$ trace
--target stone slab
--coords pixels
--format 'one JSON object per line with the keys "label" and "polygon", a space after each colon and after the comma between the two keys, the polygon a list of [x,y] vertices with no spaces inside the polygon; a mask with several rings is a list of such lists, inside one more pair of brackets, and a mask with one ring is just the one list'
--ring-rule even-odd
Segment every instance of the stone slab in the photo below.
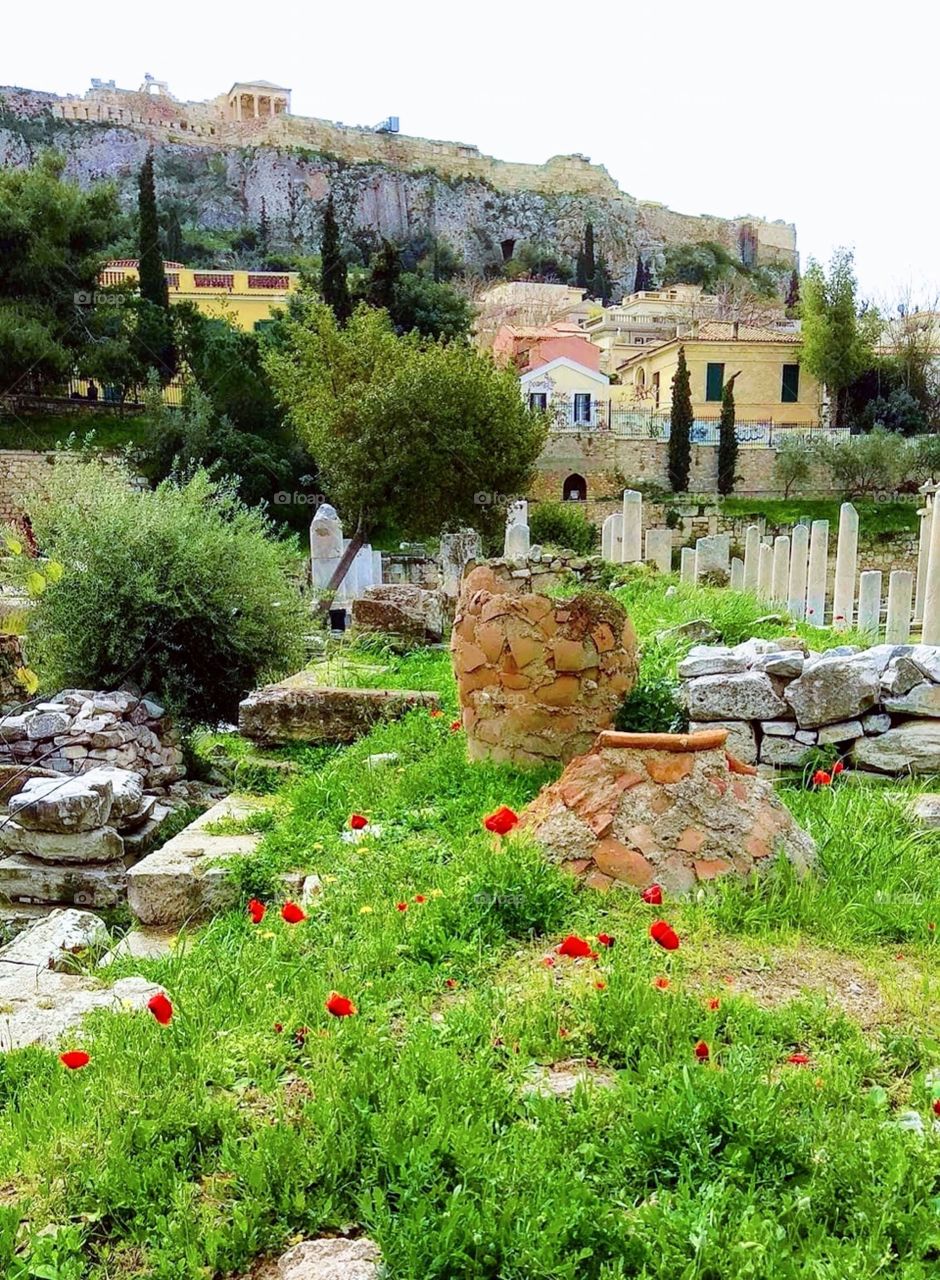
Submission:
{"label": "stone slab", "polygon": [[240,821],[265,807],[261,802],[243,797],[230,796],[213,806],[159,849],[146,856],[127,871],[127,899],[132,914],[144,925],[178,925],[228,908],[234,902],[236,891],[228,882],[225,862],[233,857],[254,853],[262,837],[256,833],[232,835],[214,834],[210,828],[223,822]]}
{"label": "stone slab", "polygon": [[7,852],[26,854],[45,862],[57,863],[94,864],[110,863],[122,858],[124,854],[124,841],[113,827],[105,826],[94,829],[65,832],[26,830],[8,818],[0,824],[0,847]]}
{"label": "stone slab", "polygon": [[762,741],[760,747],[760,761],[764,764],[769,764],[780,767],[799,767],[803,762],[803,758],[809,747],[805,744],[790,738],[766,737]]}
{"label": "stone slab", "polygon": [[366,1237],[360,1237],[355,1239],[331,1238],[303,1241],[295,1245],[279,1258],[277,1265],[277,1280],[380,1280],[381,1256],[377,1245]]}
{"label": "stone slab", "polygon": [[748,721],[729,720],[725,721],[690,721],[689,730],[693,732],[715,729],[725,729],[729,732],[725,745],[728,752],[741,762],[747,764],[756,764],[758,757],[756,737],[754,729]]}
{"label": "stone slab", "polygon": [[0,948],[0,976],[9,976],[10,966],[29,967],[41,971],[67,968],[71,959],[94,946],[104,946],[108,939],[107,927],[99,917],[89,912],[70,908],[56,910],[34,924],[11,942]]}
{"label": "stone slab", "polygon": [[99,909],[120,906],[125,900],[127,871],[123,860],[105,864],[59,864],[44,862],[21,853],[12,853],[0,859],[0,895],[14,902],[54,904],[69,904]]}
{"label": "stone slab", "polygon": [[787,710],[786,704],[776,693],[769,677],[762,673],[747,672],[739,674],[705,676],[689,681],[683,689],[690,720],[758,720],[784,718]]}
{"label": "stone slab", "polygon": [[864,731],[862,724],[859,720],[851,720],[834,724],[822,726],[817,730],[817,741],[819,745],[841,743],[849,741],[862,736]]}
{"label": "stone slab", "polygon": [[678,666],[678,677],[684,680],[707,675],[740,673],[745,671],[747,665],[745,659],[726,646],[697,645],[693,647]]}
{"label": "stone slab", "polygon": [[107,825],[112,805],[113,792],[110,780],[98,778],[93,770],[90,774],[73,776],[65,775],[52,779],[28,779],[20,791],[9,798],[8,807],[19,827],[42,832],[84,832]]}
{"label": "stone slab", "polygon": [[902,722],[881,735],[859,739],[855,744],[852,754],[854,762],[860,767],[893,774],[911,773],[916,774],[940,773],[940,720],[924,719],[913,719]]}
{"label": "stone slab", "polygon": [[160,986],[138,976],[122,978],[109,987],[95,980],[83,976],[28,969],[17,970],[11,977],[0,976],[0,1003],[5,1010],[0,1022],[0,1052],[38,1044],[56,1046],[65,1034],[77,1030],[88,1013],[98,1009],[107,1009],[114,1012],[143,1011],[154,996],[163,990]]}
{"label": "stone slab", "polygon": [[298,742],[310,743],[351,742],[366,734],[378,723],[399,718],[416,708],[439,709],[440,699],[438,693],[426,691],[346,688],[319,685],[311,672],[301,672],[283,681],[252,693],[239,706],[239,731],[248,738],[271,745]]}

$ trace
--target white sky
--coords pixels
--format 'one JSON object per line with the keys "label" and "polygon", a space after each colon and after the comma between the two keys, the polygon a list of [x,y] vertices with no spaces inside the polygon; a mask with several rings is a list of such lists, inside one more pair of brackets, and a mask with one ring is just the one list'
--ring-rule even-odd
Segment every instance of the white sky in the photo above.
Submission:
{"label": "white sky", "polygon": [[578,151],[605,165],[626,192],[690,213],[750,214],[796,222],[801,255],[827,259],[836,244],[853,245],[863,293],[883,303],[905,292],[926,303],[940,290],[937,147],[940,10],[931,0],[849,4],[844,0],[756,0],[596,1],[592,4],[425,0],[356,0],[333,4],[189,3],[183,6],[142,4],[133,0],[51,0],[27,5],[8,0],[2,20],[0,83],[61,92],[84,92],[92,75],[135,89],[147,71],[168,82],[176,97],[199,100],[215,96],[237,79],[262,78],[293,88],[293,112],[366,125],[397,113],[403,133],[472,143],[501,159],[540,162],[555,154]]}

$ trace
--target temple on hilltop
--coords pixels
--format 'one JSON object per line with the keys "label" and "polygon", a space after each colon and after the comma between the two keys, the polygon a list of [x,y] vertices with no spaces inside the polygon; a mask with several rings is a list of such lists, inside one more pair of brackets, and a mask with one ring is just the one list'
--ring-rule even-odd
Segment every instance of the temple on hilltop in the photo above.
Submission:
{"label": "temple on hilltop", "polygon": [[170,91],[168,83],[147,73],[137,91],[118,88],[113,80],[92,79],[90,87],[83,96],[69,95],[58,100],[54,112],[65,119],[103,123],[165,125],[196,134],[214,134],[216,125],[262,122],[290,115],[291,89],[263,79],[236,81],[229,90],[208,101],[196,102],[180,101]]}

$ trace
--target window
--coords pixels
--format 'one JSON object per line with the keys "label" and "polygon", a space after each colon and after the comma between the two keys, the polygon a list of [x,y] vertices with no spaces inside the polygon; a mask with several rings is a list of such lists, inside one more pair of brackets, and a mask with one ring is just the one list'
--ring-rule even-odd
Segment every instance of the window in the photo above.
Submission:
{"label": "window", "polygon": [[782,403],[798,403],[799,391],[799,364],[783,364],[782,371],[781,399]]}
{"label": "window", "polygon": [[724,378],[724,363],[708,363],[706,370],[706,393],[705,398],[707,402],[720,402],[722,398],[722,393]]}
{"label": "window", "polygon": [[530,410],[537,411],[546,410],[548,397],[546,392],[540,392],[538,393],[529,393],[528,398],[528,406]]}
{"label": "window", "polygon": [[654,407],[659,409],[660,401],[660,374],[658,371],[653,373],[652,378],[652,384],[654,400]]}
{"label": "window", "polygon": [[575,393],[573,399],[573,422],[587,424],[591,422],[591,393]]}
{"label": "window", "polygon": [[587,487],[585,478],[579,474],[575,473],[568,476],[563,483],[563,492],[562,496],[564,501],[586,501],[587,495],[586,491]]}

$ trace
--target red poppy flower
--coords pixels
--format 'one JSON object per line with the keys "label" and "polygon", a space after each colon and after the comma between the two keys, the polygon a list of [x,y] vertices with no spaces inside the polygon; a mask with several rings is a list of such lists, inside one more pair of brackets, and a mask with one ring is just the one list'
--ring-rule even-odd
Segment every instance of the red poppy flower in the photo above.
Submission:
{"label": "red poppy flower", "polygon": [[669,924],[662,920],[658,920],[651,925],[649,932],[650,937],[665,949],[670,951],[678,949],[680,944],[678,936]]}
{"label": "red poppy flower", "polygon": [[927,924],[928,931],[932,932],[936,932],[936,923],[932,921]]}
{"label": "red poppy flower", "polygon": [[292,1039],[296,1047],[300,1048],[304,1047],[306,1039],[310,1032],[309,1028],[305,1026],[299,1026],[294,1031]]}
{"label": "red poppy flower", "polygon": [[266,907],[264,903],[252,897],[248,904],[248,910],[251,917],[252,923],[256,925],[261,923],[266,912]]}
{"label": "red poppy flower", "polygon": [[613,936],[604,933],[597,935],[597,942],[606,948],[611,948],[615,943],[615,939]]}
{"label": "red poppy flower", "polygon": [[368,820],[365,816],[358,813],[353,813],[348,820],[349,827],[354,830],[363,830],[368,824]]}
{"label": "red poppy flower", "polygon": [[450,730],[453,732],[459,732],[462,728],[462,722],[459,718],[450,723]]}
{"label": "red poppy flower", "polygon": [[408,909],[408,903],[404,901],[399,901],[401,902],[396,903],[396,909],[400,912],[406,912]]}
{"label": "red poppy flower", "polygon": [[788,1055],[787,1062],[792,1065],[803,1066],[808,1065],[810,1061],[810,1058],[808,1054],[802,1052],[799,1052]]}
{"label": "red poppy flower", "polygon": [[288,924],[295,924],[303,921],[307,918],[305,913],[302,908],[292,901],[287,901],[281,909],[281,916]]}
{"label": "red poppy flower", "polygon": [[830,774],[823,770],[817,770],[813,775],[812,781],[814,786],[830,786],[832,779]]}
{"label": "red poppy flower", "polygon": [[336,992],[332,992],[325,1003],[325,1007],[330,1014],[337,1017],[344,1017],[356,1014],[358,1011],[353,1002],[348,998]]}
{"label": "red poppy flower", "polygon": [[663,976],[659,976],[654,980],[653,985],[660,990],[667,990],[670,984],[670,978]]}
{"label": "red poppy flower", "polygon": [[429,711],[429,716],[432,718],[438,718],[444,713],[438,708],[434,708]]}
{"label": "red poppy flower", "polygon": [[596,954],[585,940],[575,935],[568,935],[555,950],[560,955],[575,958],[596,958]]}
{"label": "red poppy flower", "polygon": [[547,967],[554,967],[555,963],[555,960],[553,956],[547,956],[542,959],[541,963]]}
{"label": "red poppy flower", "polygon": [[279,1034],[283,1032],[283,1024],[279,1022],[275,1022],[273,1025],[275,1033]]}
{"label": "red poppy flower", "polygon": [[85,1067],[90,1061],[90,1057],[87,1052],[79,1050],[66,1051],[60,1055],[60,1060],[67,1069],[74,1070]]}
{"label": "red poppy flower", "polygon": [[836,761],[832,768],[831,772],[833,777],[837,776],[844,772],[844,765],[842,761]]}
{"label": "red poppy flower", "polygon": [[709,1000],[708,1005],[709,1010],[716,1011],[720,1009],[720,998],[713,998]]}
{"label": "red poppy flower", "polygon": [[937,1117],[940,1117],[940,1098],[938,1098],[933,1100],[932,1105],[932,1109],[934,1113]]}
{"label": "red poppy flower", "polygon": [[569,1029],[565,1027],[559,1027],[558,1033],[560,1038],[567,1038],[570,1033]]}
{"label": "red poppy flower", "polygon": [[415,895],[414,902],[417,904],[423,904],[427,902],[426,896],[421,894]]}
{"label": "red poppy flower", "polygon": [[497,810],[483,819],[483,825],[485,829],[501,836],[505,835],[519,823],[519,817],[512,809],[506,806],[502,806]]}
{"label": "red poppy flower", "polygon": [[694,1052],[697,1059],[701,1061],[709,1060],[710,1052],[708,1044],[701,1040],[694,1046]]}
{"label": "red poppy flower", "polygon": [[597,980],[594,985],[597,990],[604,990],[606,987],[606,982],[601,980]]}
{"label": "red poppy flower", "polygon": [[445,980],[445,987],[452,990],[459,986],[459,982],[454,978],[450,977]]}
{"label": "red poppy flower", "polygon": [[159,993],[148,1001],[147,1007],[159,1024],[165,1026],[169,1024],[173,1015],[173,1008],[171,1003],[164,993]]}
{"label": "red poppy flower", "polygon": [[653,884],[641,893],[641,899],[646,903],[652,905],[661,905],[663,901],[662,890],[660,884]]}

